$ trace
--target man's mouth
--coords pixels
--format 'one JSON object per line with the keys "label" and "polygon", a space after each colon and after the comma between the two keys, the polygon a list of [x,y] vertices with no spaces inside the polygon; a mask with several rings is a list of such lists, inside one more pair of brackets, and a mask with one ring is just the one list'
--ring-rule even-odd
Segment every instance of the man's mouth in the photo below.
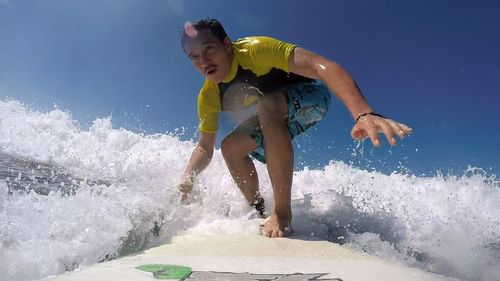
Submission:
{"label": "man's mouth", "polygon": [[206,74],[210,75],[214,74],[217,70],[217,67],[215,66],[210,66],[206,68],[205,73]]}

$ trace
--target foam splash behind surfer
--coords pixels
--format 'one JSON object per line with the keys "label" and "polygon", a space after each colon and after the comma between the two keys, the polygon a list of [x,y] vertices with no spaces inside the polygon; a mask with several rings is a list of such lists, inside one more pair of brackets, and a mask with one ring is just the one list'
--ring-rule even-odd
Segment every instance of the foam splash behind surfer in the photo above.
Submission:
{"label": "foam splash behind surfer", "polygon": [[395,134],[401,138],[411,133],[412,129],[406,125],[374,113],[351,77],[339,64],[292,44],[268,37],[260,36],[247,37],[231,42],[222,25],[216,19],[205,19],[194,23],[186,22],[181,40],[182,48],[197,70],[206,78],[198,96],[199,140],[179,184],[183,200],[187,200],[192,191],[195,177],[208,166],[213,154],[218,126],[218,116],[221,111],[232,112],[239,112],[251,107],[256,108],[251,115],[221,141],[221,150],[232,177],[250,204],[264,215],[264,203],[259,191],[257,172],[251,157],[266,164],[273,188],[274,205],[270,216],[262,226],[263,235],[270,237],[284,237],[290,235],[292,231],[291,191],[293,172],[293,152],[292,139],[312,127],[323,118],[329,108],[331,93],[335,94],[347,107],[355,121],[351,133],[352,137],[357,140],[369,138],[376,147],[381,144],[377,133],[382,132],[392,146],[396,144]]}

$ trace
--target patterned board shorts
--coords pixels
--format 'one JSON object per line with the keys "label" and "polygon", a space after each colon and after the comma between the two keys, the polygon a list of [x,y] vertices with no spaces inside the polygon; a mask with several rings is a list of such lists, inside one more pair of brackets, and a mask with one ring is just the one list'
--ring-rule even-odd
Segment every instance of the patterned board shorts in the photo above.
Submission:
{"label": "patterned board shorts", "polygon": [[[319,80],[290,85],[283,88],[287,100],[288,108],[288,129],[292,138],[306,131],[318,123],[326,114],[330,106],[331,94],[326,86]],[[239,125],[235,130],[246,134],[256,141],[258,148],[251,152],[250,155],[261,162],[266,164],[264,145],[264,140],[262,131],[258,121],[257,117],[253,117]]]}

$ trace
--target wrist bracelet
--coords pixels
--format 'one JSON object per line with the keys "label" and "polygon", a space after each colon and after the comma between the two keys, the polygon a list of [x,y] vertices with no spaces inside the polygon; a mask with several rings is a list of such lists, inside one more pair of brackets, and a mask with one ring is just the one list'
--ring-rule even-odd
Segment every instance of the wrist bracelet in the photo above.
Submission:
{"label": "wrist bracelet", "polygon": [[386,117],[380,114],[373,112],[369,112],[361,114],[356,118],[355,123],[356,125],[360,119],[361,118],[368,115],[371,115],[383,118],[387,118]]}

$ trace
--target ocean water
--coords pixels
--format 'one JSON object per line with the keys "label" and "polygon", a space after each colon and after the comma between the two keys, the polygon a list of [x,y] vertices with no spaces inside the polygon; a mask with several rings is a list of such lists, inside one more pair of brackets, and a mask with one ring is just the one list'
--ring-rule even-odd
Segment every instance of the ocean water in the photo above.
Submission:
{"label": "ocean water", "polygon": [[[111,119],[97,119],[89,129],[82,129],[69,113],[56,109],[45,112],[37,112],[15,101],[0,101],[0,280],[37,280],[114,258],[168,242],[172,236],[186,231],[204,233],[259,233],[258,224],[231,178],[220,153],[216,151],[211,164],[197,180],[195,202],[187,207],[180,204],[176,184],[195,145],[172,134],[141,135],[121,128],[114,128]],[[321,169],[296,170],[293,185],[294,228],[299,235],[326,240],[425,270],[463,280],[500,280],[500,181],[479,168],[471,168],[460,175],[437,175],[424,177],[398,173],[387,174],[359,169],[342,162],[333,161]],[[269,209],[273,192],[264,165],[257,164],[262,192]]]}

